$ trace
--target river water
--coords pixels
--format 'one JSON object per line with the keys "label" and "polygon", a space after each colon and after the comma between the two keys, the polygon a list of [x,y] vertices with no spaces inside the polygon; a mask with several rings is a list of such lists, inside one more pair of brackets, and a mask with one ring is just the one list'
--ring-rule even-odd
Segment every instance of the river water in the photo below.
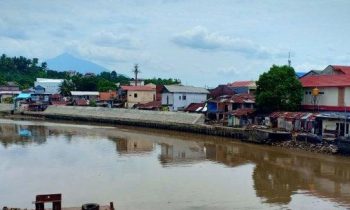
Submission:
{"label": "river water", "polygon": [[231,139],[160,130],[136,128],[61,123],[0,120],[0,207],[5,206],[27,208],[34,208],[32,202],[37,194],[63,193],[63,207],[80,206],[84,203],[93,202],[105,205],[113,201],[117,210],[130,209],[134,210],[145,209],[264,209],[343,209],[350,208],[350,157],[328,156],[305,152],[299,152],[273,147],[243,143]]}

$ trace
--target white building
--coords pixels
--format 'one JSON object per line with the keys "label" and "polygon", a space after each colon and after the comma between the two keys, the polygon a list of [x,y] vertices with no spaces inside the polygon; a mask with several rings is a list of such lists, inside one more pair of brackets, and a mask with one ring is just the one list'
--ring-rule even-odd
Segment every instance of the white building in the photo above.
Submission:
{"label": "white building", "polygon": [[170,111],[175,111],[182,110],[190,104],[193,103],[201,103],[206,101],[207,100],[207,96],[209,93],[208,89],[203,88],[190,86],[172,85],[165,85],[163,90],[162,93],[162,105],[164,105],[168,106]]}
{"label": "white building", "polygon": [[41,78],[37,78],[34,84],[35,87],[40,85],[41,87],[45,88],[45,93],[48,94],[55,94],[60,92],[60,86],[64,80],[62,79],[53,79]]}
{"label": "white building", "polygon": [[97,91],[71,91],[71,95],[73,99],[74,100],[78,99],[93,100],[97,100],[99,97],[99,92]]}
{"label": "white building", "polygon": [[[299,80],[304,88],[304,93],[303,100],[301,105],[304,110],[325,111],[341,111],[339,112],[349,111],[350,107],[350,67],[344,66],[328,66],[327,68],[316,75],[312,74],[304,76]],[[314,96],[312,93],[314,89],[317,90],[318,94]]]}

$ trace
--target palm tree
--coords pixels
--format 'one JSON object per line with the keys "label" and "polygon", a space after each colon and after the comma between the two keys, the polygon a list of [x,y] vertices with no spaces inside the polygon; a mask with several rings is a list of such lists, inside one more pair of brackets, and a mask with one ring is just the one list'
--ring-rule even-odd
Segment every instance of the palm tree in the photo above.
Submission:
{"label": "palm tree", "polygon": [[60,94],[64,96],[71,96],[71,91],[72,91],[76,89],[75,84],[71,81],[73,80],[69,80],[65,79],[61,84],[59,88],[60,88]]}

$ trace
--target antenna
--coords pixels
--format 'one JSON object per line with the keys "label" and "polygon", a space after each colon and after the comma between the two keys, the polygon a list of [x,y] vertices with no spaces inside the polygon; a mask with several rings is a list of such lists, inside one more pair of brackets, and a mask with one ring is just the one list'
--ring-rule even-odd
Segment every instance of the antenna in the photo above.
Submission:
{"label": "antenna", "polygon": [[137,86],[138,80],[137,75],[138,77],[138,73],[140,73],[140,70],[138,68],[138,64],[135,64],[134,69],[132,72],[135,74],[135,86]]}
{"label": "antenna", "polygon": [[288,66],[291,67],[291,62],[290,53],[289,51],[288,62]]}

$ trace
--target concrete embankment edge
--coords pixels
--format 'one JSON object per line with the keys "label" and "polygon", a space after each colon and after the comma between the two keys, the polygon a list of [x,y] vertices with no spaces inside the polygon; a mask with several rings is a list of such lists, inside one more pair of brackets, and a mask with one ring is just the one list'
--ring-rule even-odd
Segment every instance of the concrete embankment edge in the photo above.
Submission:
{"label": "concrete embankment edge", "polygon": [[[216,126],[201,124],[170,122],[147,120],[121,118],[104,116],[104,117],[91,115],[87,116],[82,115],[49,113],[41,112],[26,112],[19,114],[9,115],[7,110],[4,114],[11,118],[22,119],[28,119],[32,120],[37,119],[43,120],[48,119],[54,120],[75,121],[98,123],[118,125],[136,126],[141,127],[169,130],[192,133],[226,137],[232,138],[232,140],[241,140],[253,143],[266,143],[264,140],[268,137],[266,132],[258,132],[258,130],[254,130],[228,127]],[[334,154],[333,148],[328,148],[323,146],[319,149],[314,150],[313,144],[306,143],[304,146],[302,142],[291,141],[287,139],[278,139],[284,143],[271,144],[274,146],[283,147],[291,149],[301,150],[327,154]]]}
{"label": "concrete embankment edge", "polygon": [[45,118],[47,119],[58,120],[81,121],[98,123],[102,123],[118,125],[122,125],[143,127],[161,129],[171,130],[202,134],[210,135],[227,137],[231,137],[237,139],[247,139],[247,131],[243,129],[217,126],[213,126],[200,124],[174,123],[175,122],[163,122],[147,120],[138,120],[121,118],[109,117],[83,116],[58,114],[48,114],[37,112],[27,112],[23,114],[26,116]]}

